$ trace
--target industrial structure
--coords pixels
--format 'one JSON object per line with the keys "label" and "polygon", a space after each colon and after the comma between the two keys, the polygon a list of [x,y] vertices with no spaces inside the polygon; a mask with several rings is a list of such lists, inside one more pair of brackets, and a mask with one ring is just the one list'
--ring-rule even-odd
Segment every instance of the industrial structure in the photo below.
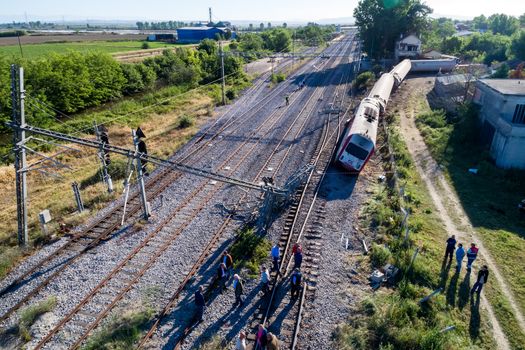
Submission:
{"label": "industrial structure", "polygon": [[197,43],[203,40],[208,39],[217,39],[218,35],[226,39],[236,39],[236,33],[227,28],[223,27],[211,27],[203,26],[201,27],[185,27],[177,29],[177,42],[182,43]]}
{"label": "industrial structure", "polygon": [[523,151],[525,148],[525,80],[505,79],[482,79],[477,81],[476,85],[476,89],[473,101],[481,106],[480,116],[481,126],[481,136],[482,142],[490,148],[490,154],[495,161],[497,166],[503,168],[514,168],[525,169],[525,155]]}

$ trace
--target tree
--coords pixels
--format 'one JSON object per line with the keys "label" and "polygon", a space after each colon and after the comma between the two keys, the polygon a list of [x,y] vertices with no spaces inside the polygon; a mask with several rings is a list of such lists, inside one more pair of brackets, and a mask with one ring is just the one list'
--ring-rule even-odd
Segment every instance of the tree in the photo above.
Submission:
{"label": "tree", "polygon": [[505,14],[493,14],[488,18],[489,24],[489,28],[494,34],[498,34],[511,35],[516,32],[519,28],[519,23],[518,19],[512,16],[508,16]]}
{"label": "tree", "polygon": [[287,28],[288,26],[286,22],[285,23],[284,22],[282,26],[284,27],[282,28]]}
{"label": "tree", "polygon": [[270,29],[272,28],[271,22],[268,22],[267,24],[267,28]]}
{"label": "tree", "polygon": [[216,41],[210,39],[206,39],[201,41],[198,47],[199,52],[200,51],[204,51],[209,55],[217,55],[218,50],[218,46],[216,42]]}
{"label": "tree", "polygon": [[508,78],[509,70],[509,66],[505,63],[504,63],[500,65],[500,66],[496,71],[495,73],[491,75],[491,78],[505,79]]}
{"label": "tree", "polygon": [[136,22],[136,27],[137,25],[138,30],[143,30],[144,28],[144,23],[139,21],[140,22]]}
{"label": "tree", "polygon": [[364,49],[372,57],[377,58],[389,56],[393,53],[396,40],[402,35],[412,33],[420,33],[427,27],[428,23],[427,15],[433,11],[429,7],[425,5],[419,0],[403,0],[398,2],[378,0],[360,0],[357,7],[354,10],[354,16],[356,24],[359,28],[359,33],[364,43]]}
{"label": "tree", "polygon": [[484,15],[479,15],[481,16],[474,17],[472,21],[473,27],[474,29],[481,30],[483,31],[488,29],[489,25],[489,23],[487,19]]}
{"label": "tree", "polygon": [[523,14],[519,17],[520,25],[523,29],[525,26],[525,13]]}
{"label": "tree", "polygon": [[264,41],[263,40],[260,35],[253,33],[247,33],[245,34],[244,34],[239,38],[240,42],[240,50],[245,52],[252,51],[258,52],[263,50]]}
{"label": "tree", "polygon": [[260,23],[260,27],[259,25],[261,31],[265,30],[264,29],[264,23]]}
{"label": "tree", "polygon": [[249,30],[252,31],[254,30],[253,24],[251,22],[249,25]]}
{"label": "tree", "polygon": [[451,37],[445,38],[442,42],[441,46],[441,50],[445,53],[448,54],[457,54],[461,51],[462,45],[462,41],[459,37],[453,36]]}
{"label": "tree", "polygon": [[525,30],[522,30],[518,33],[517,33],[513,36],[510,48],[510,53],[520,60],[525,60]]}

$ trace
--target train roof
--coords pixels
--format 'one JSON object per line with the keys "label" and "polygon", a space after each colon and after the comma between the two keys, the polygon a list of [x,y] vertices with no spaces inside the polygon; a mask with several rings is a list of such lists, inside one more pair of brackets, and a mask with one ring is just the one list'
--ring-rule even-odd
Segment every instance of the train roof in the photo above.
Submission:
{"label": "train roof", "polygon": [[366,118],[365,113],[366,108],[376,108],[377,110],[377,105],[371,101],[365,98],[360,104],[356,112],[354,120],[348,134],[359,134],[368,138],[375,143],[377,137],[377,133],[378,121],[379,115],[375,118]]}
{"label": "train roof", "polygon": [[368,96],[370,98],[378,98],[382,104],[384,109],[388,101],[394,85],[395,81],[394,76],[390,73],[384,73],[380,78],[375,84]]}

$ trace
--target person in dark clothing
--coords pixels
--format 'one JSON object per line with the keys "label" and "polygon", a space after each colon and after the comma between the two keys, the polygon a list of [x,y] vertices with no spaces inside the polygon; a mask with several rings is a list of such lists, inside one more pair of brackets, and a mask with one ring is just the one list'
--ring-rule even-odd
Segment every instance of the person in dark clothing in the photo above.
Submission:
{"label": "person in dark clothing", "polygon": [[228,279],[228,272],[225,264],[223,263],[221,263],[217,271],[217,275],[219,282],[220,287],[221,285],[221,292],[225,290],[226,288],[226,282]]}
{"label": "person in dark clothing", "polygon": [[256,334],[256,350],[265,350],[267,345],[267,331],[263,324],[259,324],[257,333]]}
{"label": "person in dark clothing", "polygon": [[233,259],[229,253],[228,251],[225,251],[222,256],[222,261],[220,262],[224,263],[227,269],[228,279],[231,275],[231,272],[233,268]]}
{"label": "person in dark clothing", "polygon": [[298,297],[300,293],[301,283],[302,279],[302,275],[299,269],[294,269],[294,271],[291,276],[291,298],[294,299]]}
{"label": "person in dark clothing", "polygon": [[300,269],[302,264],[303,255],[301,250],[297,250],[294,255],[294,269]]}
{"label": "person in dark clothing", "polygon": [[457,242],[455,238],[455,235],[453,235],[447,239],[446,244],[446,248],[444,260],[448,259],[447,258],[448,256],[449,260],[449,263],[451,263],[453,257]]}
{"label": "person in dark clothing", "polygon": [[194,300],[195,298],[196,312],[196,318],[198,322],[202,322],[203,320],[203,316],[205,309],[205,300],[203,294],[203,287],[199,286],[198,290],[195,293]]}
{"label": "person in dark clothing", "polygon": [[473,262],[476,260],[479,250],[476,246],[476,244],[472,243],[470,248],[467,251],[467,271],[470,272],[472,267]]}
{"label": "person in dark clothing", "polygon": [[[142,130],[139,127],[136,132],[136,135],[139,140],[137,147],[139,153],[143,155],[148,155],[148,153],[145,141],[142,139],[146,137]],[[145,160],[141,160],[141,167],[142,171],[145,176],[149,176],[149,173],[146,166],[148,162]]]}
{"label": "person in dark clothing", "polygon": [[235,295],[235,300],[234,307],[238,304],[243,305],[244,303],[243,297],[244,291],[244,286],[242,281],[239,275],[235,274],[234,276],[233,287]]}
{"label": "person in dark clothing", "polygon": [[480,271],[479,270],[477,280],[476,282],[471,290],[471,295],[475,292],[477,292],[479,296],[484,284],[487,282],[489,274],[488,268],[485,264]]}

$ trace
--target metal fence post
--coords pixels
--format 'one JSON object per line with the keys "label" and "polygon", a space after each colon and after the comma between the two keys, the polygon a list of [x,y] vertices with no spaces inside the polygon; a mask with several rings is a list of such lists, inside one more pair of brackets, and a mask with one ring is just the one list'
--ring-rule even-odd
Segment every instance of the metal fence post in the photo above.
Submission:
{"label": "metal fence post", "polygon": [[79,187],[77,182],[73,182],[72,185],[72,187],[75,199],[79,213],[81,213],[85,210],[82,199],[81,198]]}

